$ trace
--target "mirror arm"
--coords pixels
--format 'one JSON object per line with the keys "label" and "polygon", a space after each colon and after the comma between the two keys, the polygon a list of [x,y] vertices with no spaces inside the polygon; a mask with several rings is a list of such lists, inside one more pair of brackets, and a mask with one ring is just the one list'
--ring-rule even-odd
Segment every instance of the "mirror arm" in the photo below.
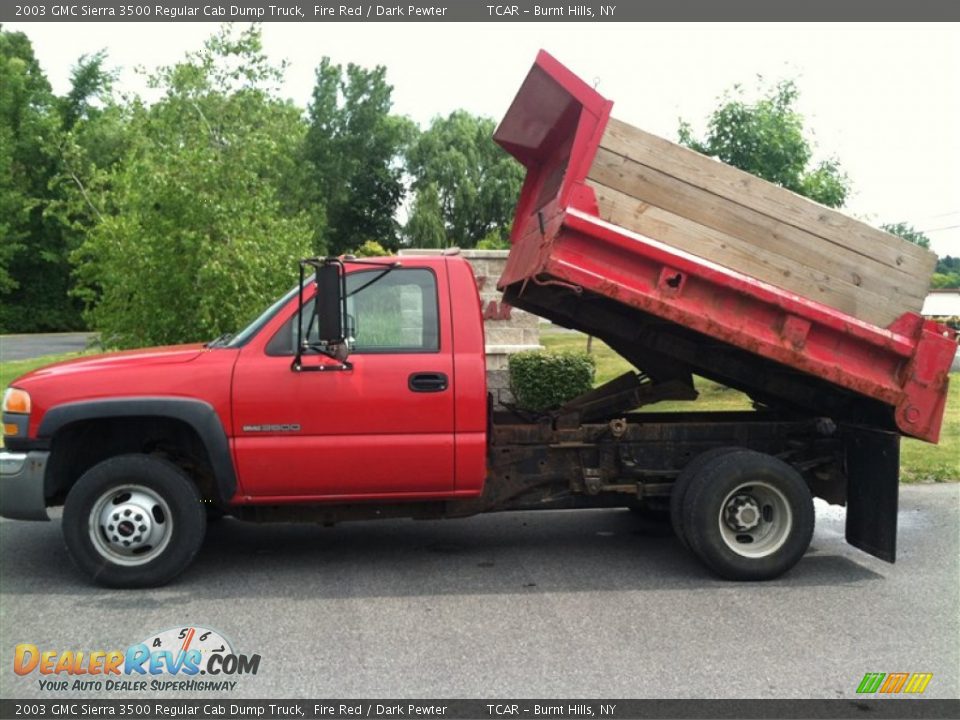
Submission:
{"label": "mirror arm", "polygon": [[299,266],[298,306],[296,320],[297,339],[295,355],[290,368],[295,371],[302,371],[302,322],[303,300],[304,268],[305,263],[301,260]]}
{"label": "mirror arm", "polygon": [[346,275],[343,261],[336,257],[327,257],[323,258],[307,258],[299,261],[299,275],[297,319],[297,338],[295,355],[291,364],[291,370],[295,372],[314,371],[318,372],[340,370],[351,370],[354,366],[344,358],[340,358],[324,346],[310,345],[305,347],[339,362],[336,366],[321,365],[306,367],[301,364],[304,350],[302,318],[303,312],[303,294],[306,265],[314,268],[315,272],[324,267],[334,264],[340,265],[339,275],[341,286],[340,298],[341,306],[341,318],[346,317],[347,304],[346,287]]}

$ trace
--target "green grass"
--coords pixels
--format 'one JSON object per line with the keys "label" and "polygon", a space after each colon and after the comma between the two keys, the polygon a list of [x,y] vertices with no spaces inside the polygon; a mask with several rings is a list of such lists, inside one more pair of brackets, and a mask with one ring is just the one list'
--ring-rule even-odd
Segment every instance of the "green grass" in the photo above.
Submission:
{"label": "green grass", "polygon": [[89,353],[81,352],[68,353],[51,355],[31,359],[10,361],[0,361],[0,387],[3,391],[16,378],[28,372],[43,366],[62,361],[76,358]]}
{"label": "green grass", "polygon": [[[906,483],[960,481],[960,373],[952,373],[950,386],[940,443],[935,445],[911,439],[904,439],[901,444],[901,480]],[[655,411],[708,410],[749,410],[753,406],[744,394],[696,376],[695,384],[701,396],[695,402],[671,401],[648,406],[644,410]],[[631,366],[598,339],[593,341],[593,353],[597,366],[596,384],[601,384],[630,370]],[[52,363],[81,356],[84,353],[68,353],[20,361],[0,362],[0,387],[4,390],[13,379],[33,369]],[[577,333],[549,331],[541,334],[541,342],[548,350],[585,350],[586,337]]]}
{"label": "green grass", "polygon": [[[667,401],[645,406],[643,410],[653,412],[670,412],[710,410],[714,411],[749,410],[753,409],[750,399],[742,393],[700,377],[695,377],[695,386],[700,396],[695,402],[685,401]],[[624,373],[634,369],[628,362],[614,352],[600,340],[594,339],[592,343],[592,352],[597,368],[595,385],[600,385]],[[541,333],[540,342],[548,351],[586,350],[586,337],[580,333],[548,331]]]}
{"label": "green grass", "polygon": [[[0,360],[0,396],[4,392],[10,383],[18,377],[34,369],[53,363],[78,357],[88,353],[80,352],[73,352],[46,356],[31,359],[11,361]],[[2,435],[0,435],[0,447],[3,447]]]}
{"label": "green grass", "polygon": [[[946,482],[960,481],[960,373],[952,373],[940,442],[936,445],[904,437],[901,443],[901,481],[905,483]],[[747,395],[699,377],[695,377],[695,385],[701,396],[694,402],[678,401],[664,402],[644,407],[645,411],[718,410],[749,410],[753,408]],[[596,385],[601,384],[633,368],[627,362],[599,340],[593,339],[592,352],[597,365]],[[550,351],[586,350],[586,337],[578,333],[547,331],[541,333],[540,343]]]}
{"label": "green grass", "polygon": [[960,372],[950,373],[950,384],[939,444],[934,445],[913,439],[904,439],[901,443],[901,481],[906,483],[927,482],[947,482],[960,480]]}

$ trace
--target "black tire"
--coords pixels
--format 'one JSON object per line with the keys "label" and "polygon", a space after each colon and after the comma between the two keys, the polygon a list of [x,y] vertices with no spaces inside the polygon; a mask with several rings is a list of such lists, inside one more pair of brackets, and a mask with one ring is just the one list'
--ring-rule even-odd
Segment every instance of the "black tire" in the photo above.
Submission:
{"label": "black tire", "polygon": [[[768,580],[778,577],[795,565],[807,551],[814,531],[815,515],[811,493],[801,475],[791,466],[772,456],[749,450],[742,450],[726,454],[701,467],[691,481],[684,498],[683,525],[690,548],[709,568],[721,577],[732,580]],[[729,524],[744,518],[757,524],[748,531],[742,531]],[[732,517],[738,509],[746,510],[747,515]]]}
{"label": "black tire", "polygon": [[729,453],[744,449],[737,447],[721,447],[705,451],[694,458],[682,469],[673,486],[670,499],[670,518],[674,533],[684,547],[690,547],[685,533],[682,510],[685,497],[691,481],[702,468]]}
{"label": "black tire", "polygon": [[[132,454],[114,457],[98,463],[82,475],[68,493],[63,511],[62,528],[68,553],[79,569],[100,585],[118,588],[151,587],[165,584],[181,573],[193,560],[202,543],[206,528],[206,509],[196,486],[185,472],[169,461],[152,456]],[[121,544],[131,545],[115,532],[126,532],[135,549],[124,548]],[[156,537],[156,544],[148,544]]]}

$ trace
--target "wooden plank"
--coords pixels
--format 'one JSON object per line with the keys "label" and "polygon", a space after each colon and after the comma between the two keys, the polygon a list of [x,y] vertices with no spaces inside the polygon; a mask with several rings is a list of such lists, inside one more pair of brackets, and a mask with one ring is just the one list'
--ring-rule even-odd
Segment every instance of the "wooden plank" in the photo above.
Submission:
{"label": "wooden plank", "polygon": [[886,327],[901,314],[902,310],[891,308],[888,300],[870,289],[853,285],[805,264],[785,261],[782,256],[740,239],[705,226],[595,182],[588,182],[596,194],[601,218],[612,223],[734,270],[838,309],[848,314],[879,326]]}
{"label": "wooden plank", "polygon": [[[866,286],[875,294],[886,299],[901,312],[920,309],[927,290],[928,280],[897,272],[874,259],[854,254],[831,243],[811,240],[810,234],[759,212],[731,202],[723,198],[602,148],[598,152],[589,174],[589,179],[722,233],[738,238],[786,259],[783,269],[788,270],[793,263],[819,269],[828,275],[858,287]],[[780,285],[778,278],[760,277],[771,284]]]}
{"label": "wooden plank", "polygon": [[755,176],[612,118],[601,141],[600,146],[754,210],[763,213],[865,257],[876,260],[892,268],[928,281],[937,261],[935,254],[903,239],[882,231]]}

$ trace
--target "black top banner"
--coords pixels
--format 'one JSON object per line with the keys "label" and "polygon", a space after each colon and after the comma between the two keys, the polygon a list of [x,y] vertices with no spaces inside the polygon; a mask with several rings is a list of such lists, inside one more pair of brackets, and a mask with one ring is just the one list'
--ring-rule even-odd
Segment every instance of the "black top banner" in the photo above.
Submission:
{"label": "black top banner", "polygon": [[164,0],[149,2],[114,0],[93,0],[78,2],[43,0],[20,2],[4,0],[0,4],[0,21],[61,22],[111,21],[122,22],[212,22],[238,21],[280,22],[601,22],[660,21],[940,21],[960,19],[960,3],[932,0],[728,0],[612,0],[608,2],[559,2],[552,0],[493,3],[486,0],[417,0],[394,3],[353,1],[335,2],[328,0],[263,2],[238,0],[231,3],[188,0]]}

